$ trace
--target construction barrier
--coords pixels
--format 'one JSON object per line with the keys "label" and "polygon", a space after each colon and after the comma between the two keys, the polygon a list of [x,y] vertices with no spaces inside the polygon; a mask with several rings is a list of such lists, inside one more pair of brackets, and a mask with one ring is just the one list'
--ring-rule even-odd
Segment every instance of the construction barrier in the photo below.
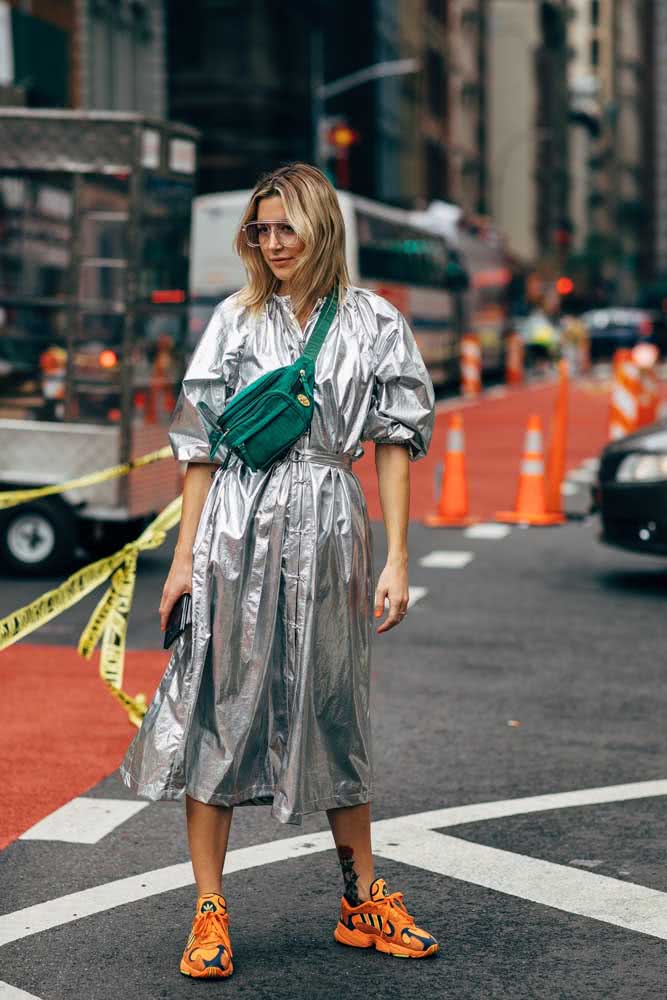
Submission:
{"label": "construction barrier", "polygon": [[639,370],[632,358],[632,352],[626,348],[615,351],[613,362],[613,380],[611,394],[609,422],[609,439],[614,440],[624,437],[637,429],[639,418],[639,399],[641,388]]}
{"label": "construction barrier", "polygon": [[468,492],[465,468],[465,451],[463,417],[458,413],[453,413],[449,419],[443,472],[441,484],[439,503],[436,511],[425,518],[424,523],[432,527],[465,527],[481,520],[468,514]]}
{"label": "construction barrier", "polygon": [[172,449],[168,445],[156,451],[146,454],[136,459],[59,484],[36,488],[0,492],[0,510],[5,509],[37,499],[94,485],[125,475],[134,470],[164,459],[172,457]]}
{"label": "construction barrier", "polygon": [[467,398],[479,396],[482,387],[481,372],[481,349],[479,337],[474,334],[465,334],[461,340],[461,392]]}
{"label": "construction barrier", "polygon": [[[139,727],[147,708],[144,694],[130,696],[122,688],[127,624],[135,587],[137,562],[140,552],[158,547],[163,544],[167,532],[180,521],[182,498],[178,497],[153,520],[135,541],[127,544],[119,551],[78,570],[59,586],[0,620],[0,651],[28,635],[74,605],[111,577],[110,585],[91,616],[80,638],[78,652],[89,660],[97,645],[101,650],[99,669],[100,678],[113,696],[126,709],[130,722]],[[42,497],[90,486],[127,474],[133,470],[172,456],[172,449],[168,446],[128,462],[63,483],[41,488],[0,493],[0,509],[6,509]]]}
{"label": "construction barrier", "polygon": [[567,360],[561,360],[558,365],[559,375],[559,380],[547,460],[546,489],[546,508],[549,513],[563,515],[562,487],[566,471],[568,417],[569,401],[569,366]]}
{"label": "construction barrier", "polygon": [[658,376],[654,366],[652,368],[639,368],[640,391],[638,401],[638,428],[654,423],[658,418],[658,409],[660,398]]}
{"label": "construction barrier", "polygon": [[583,334],[577,344],[577,370],[578,374],[583,375],[589,374],[592,366],[591,355],[590,335],[585,327]]}
{"label": "construction barrier", "polygon": [[122,689],[127,621],[133,598],[138,556],[143,551],[156,548],[163,544],[167,532],[180,521],[182,498],[178,497],[163,510],[135,541],[127,544],[117,552],[78,570],[59,586],[0,620],[0,650],[4,649],[31,633],[78,602],[111,577],[110,585],[93,612],[81,635],[78,647],[79,653],[88,659],[100,644],[99,676],[110,692],[127,711],[130,722],[139,727],[146,710],[146,699],[142,693],[132,697]]}
{"label": "construction barrier", "polygon": [[512,332],[506,337],[505,378],[507,385],[519,385],[523,383],[524,379],[524,344],[522,336],[517,332]]}
{"label": "construction barrier", "polygon": [[528,420],[523,457],[521,463],[515,510],[497,512],[496,520],[504,523],[546,526],[564,523],[565,517],[561,514],[547,511],[543,449],[542,427],[540,417],[534,414]]}

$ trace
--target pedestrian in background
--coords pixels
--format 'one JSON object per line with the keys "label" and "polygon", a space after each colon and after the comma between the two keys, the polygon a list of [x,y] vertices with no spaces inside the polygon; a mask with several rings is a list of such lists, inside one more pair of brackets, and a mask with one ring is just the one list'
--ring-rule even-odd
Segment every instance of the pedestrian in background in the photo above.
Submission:
{"label": "pedestrian in background", "polygon": [[[160,605],[162,629],[178,596],[192,592],[193,623],[179,639],[158,690],[120,769],[126,784],[150,799],[185,797],[189,844],[198,894],[195,917],[180,969],[192,977],[229,976],[233,970],[227,905],[222,893],[222,875],[234,805],[271,803],[272,813],[282,823],[300,823],[303,815],[326,810],[342,868],[345,889],[334,937],[341,943],[406,957],[426,957],[438,951],[434,937],[417,927],[398,893],[375,875],[371,847],[372,764],[369,707],[370,651],[373,623],[390,606],[377,631],[383,634],[403,621],[408,607],[408,554],[409,462],[427,454],[434,422],[434,389],[409,327],[397,309],[373,292],[350,285],[345,259],[344,224],[334,189],[319,169],[294,163],[261,180],[253,192],[235,242],[249,276],[247,286],[218,305],[188,368],[169,432],[176,459],[187,463],[179,537]],[[267,471],[252,472],[237,456],[219,455],[211,465],[208,435],[197,406],[202,402],[218,414],[232,395],[271,369],[294,362],[300,355],[331,290],[338,289],[338,310],[317,358],[315,406],[309,432]],[[373,593],[371,534],[364,495],[350,464],[363,453],[361,440],[373,440],[389,556]]]}

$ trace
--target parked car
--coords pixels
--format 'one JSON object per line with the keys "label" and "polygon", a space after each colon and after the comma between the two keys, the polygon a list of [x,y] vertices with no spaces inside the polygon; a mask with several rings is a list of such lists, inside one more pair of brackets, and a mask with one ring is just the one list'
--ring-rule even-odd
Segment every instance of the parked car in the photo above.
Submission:
{"label": "parked car", "polygon": [[658,555],[667,554],[667,423],[654,424],[606,446],[601,457],[597,484],[594,490],[594,503],[600,514],[602,526],[601,540],[608,544],[635,551]]}
{"label": "parked car", "polygon": [[641,341],[645,340],[654,341],[654,324],[651,312],[646,310],[627,308],[610,308],[590,311],[583,314],[581,318],[587,329],[590,339],[591,359],[594,361],[611,358],[617,348],[631,348]]}

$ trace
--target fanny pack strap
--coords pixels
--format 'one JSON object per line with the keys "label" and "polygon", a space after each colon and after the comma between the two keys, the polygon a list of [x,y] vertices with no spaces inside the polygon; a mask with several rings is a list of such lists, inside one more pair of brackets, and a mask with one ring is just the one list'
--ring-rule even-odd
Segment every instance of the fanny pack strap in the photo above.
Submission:
{"label": "fanny pack strap", "polygon": [[307,356],[314,362],[332,324],[336,314],[338,302],[338,288],[335,284],[334,287],[325,300],[313,331],[302,353],[302,356]]}

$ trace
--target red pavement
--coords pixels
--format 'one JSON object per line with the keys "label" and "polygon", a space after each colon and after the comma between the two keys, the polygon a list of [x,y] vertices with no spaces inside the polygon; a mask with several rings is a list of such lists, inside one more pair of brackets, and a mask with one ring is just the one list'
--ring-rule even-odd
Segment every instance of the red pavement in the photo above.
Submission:
{"label": "red pavement", "polygon": [[[557,390],[556,382],[509,390],[503,397],[483,397],[480,401],[462,405],[466,445],[466,461],[471,513],[491,519],[496,511],[513,509],[515,503],[518,474],[524,440],[525,425],[530,414],[536,412],[542,419],[546,447]],[[569,408],[570,413],[567,469],[573,469],[586,458],[598,455],[607,438],[608,394],[585,383],[571,388]],[[411,464],[411,519],[420,520],[435,506],[434,487],[436,465],[443,461],[448,414],[458,406],[453,400],[438,412],[432,443],[427,457]],[[374,466],[373,449],[369,448],[354,468],[361,481],[366,495],[371,519],[381,519],[381,512]],[[436,534],[444,529],[433,529]]]}
{"label": "red pavement", "polygon": [[[94,785],[116,769],[136,729],[129,724],[125,712],[109,694],[97,675],[97,658],[88,663],[70,647],[33,646],[21,643],[4,651],[0,665],[2,680],[2,705],[0,711],[0,757],[5,777],[0,814],[0,850],[42,818]],[[164,652],[129,651],[126,657],[125,689],[133,695],[141,691],[150,699],[165,668],[168,657]]]}
{"label": "red pavement", "polygon": [[[0,755],[6,776],[0,820],[0,849],[36,822],[115,771],[135,731],[97,677],[95,663],[85,662],[71,647],[49,647],[21,644],[4,651],[0,665],[3,696],[0,708]],[[513,507],[526,420],[531,413],[538,413],[543,419],[547,436],[557,388],[554,383],[509,391],[503,398],[486,398],[463,407],[471,510],[482,517],[491,517],[496,510]],[[573,387],[570,402],[570,437],[567,468],[576,467],[583,459],[598,454],[605,441],[609,396],[590,387]],[[444,454],[447,413],[457,406],[454,401],[438,412],[432,446],[426,458],[411,464],[412,518],[420,520],[433,507],[434,469]],[[131,652],[127,653],[125,689],[133,695],[142,690],[149,700],[167,663],[167,654],[161,651]],[[372,448],[368,448],[365,457],[354,465],[366,493],[371,519],[381,518]],[[435,546],[441,546],[446,535],[443,529],[432,529]]]}

